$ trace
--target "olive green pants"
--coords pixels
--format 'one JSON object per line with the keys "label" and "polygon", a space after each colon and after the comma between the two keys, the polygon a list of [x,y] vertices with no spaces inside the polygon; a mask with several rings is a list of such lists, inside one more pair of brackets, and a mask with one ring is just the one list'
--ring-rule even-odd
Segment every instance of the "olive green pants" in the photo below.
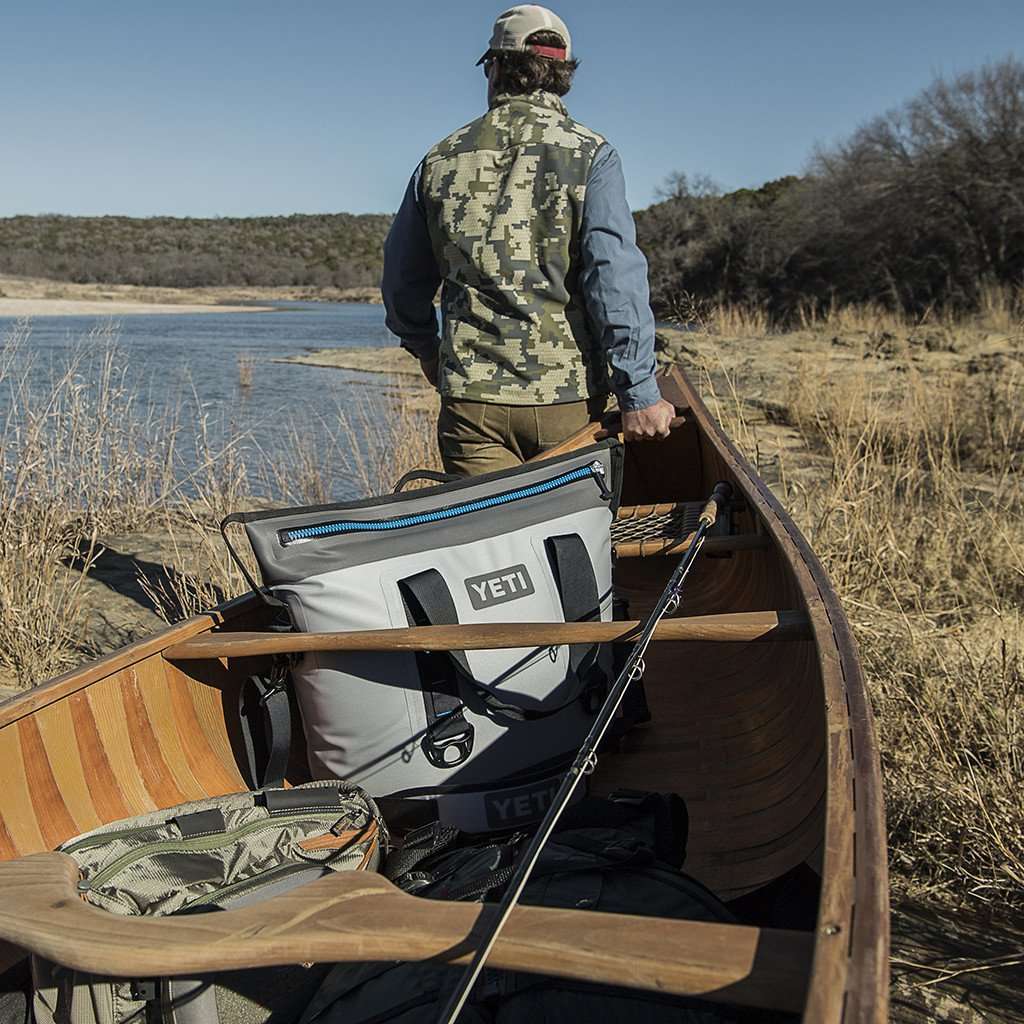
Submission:
{"label": "olive green pants", "polygon": [[513,405],[443,398],[438,421],[438,443],[445,471],[460,476],[473,476],[514,467],[553,447],[590,422],[600,419],[606,409],[607,397],[600,396],[589,400],[549,405]]}

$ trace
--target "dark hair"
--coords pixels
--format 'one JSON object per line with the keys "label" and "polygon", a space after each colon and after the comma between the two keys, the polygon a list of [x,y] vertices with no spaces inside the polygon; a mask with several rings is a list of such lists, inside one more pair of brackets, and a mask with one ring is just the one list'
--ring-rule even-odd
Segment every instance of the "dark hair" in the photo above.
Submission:
{"label": "dark hair", "polygon": [[[496,60],[497,66],[496,93],[525,94],[540,90],[551,92],[558,96],[563,96],[569,92],[578,63],[575,59],[567,61],[538,55],[531,52],[507,51],[495,51],[492,55]],[[556,32],[542,31],[531,34],[526,43],[563,48],[566,42]]]}

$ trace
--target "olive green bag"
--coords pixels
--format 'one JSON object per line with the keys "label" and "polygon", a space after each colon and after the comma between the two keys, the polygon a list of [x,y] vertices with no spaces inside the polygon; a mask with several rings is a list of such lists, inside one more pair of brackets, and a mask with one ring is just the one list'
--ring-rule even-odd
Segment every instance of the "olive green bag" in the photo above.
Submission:
{"label": "olive green bag", "polygon": [[[322,781],[286,789],[271,789],[198,801],[107,825],[71,840],[58,849],[79,862],[79,894],[91,905],[121,916],[184,914],[238,908],[286,891],[334,871],[376,870],[387,847],[387,832],[373,800],[356,785],[337,781]],[[296,1018],[328,968],[301,966],[225,973],[203,978],[99,978],[33,958],[34,1014],[36,1024],[281,1024]]]}

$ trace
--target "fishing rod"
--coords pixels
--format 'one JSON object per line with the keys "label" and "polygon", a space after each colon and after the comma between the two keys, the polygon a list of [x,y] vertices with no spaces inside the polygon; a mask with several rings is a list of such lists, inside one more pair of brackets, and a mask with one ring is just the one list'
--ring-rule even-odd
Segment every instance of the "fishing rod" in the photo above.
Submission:
{"label": "fishing rod", "polygon": [[654,608],[642,626],[633,648],[597,715],[589,732],[514,872],[488,933],[480,944],[438,1019],[439,1024],[454,1024],[465,1004],[501,931],[523,892],[542,850],[583,778],[593,772],[597,763],[597,749],[615,715],[630,684],[640,679],[645,671],[644,655],[660,620],[678,609],[684,583],[703,544],[707,531],[714,526],[719,512],[730,499],[733,488],[728,482],[722,481],[716,484],[700,515],[692,541],[674,571]]}

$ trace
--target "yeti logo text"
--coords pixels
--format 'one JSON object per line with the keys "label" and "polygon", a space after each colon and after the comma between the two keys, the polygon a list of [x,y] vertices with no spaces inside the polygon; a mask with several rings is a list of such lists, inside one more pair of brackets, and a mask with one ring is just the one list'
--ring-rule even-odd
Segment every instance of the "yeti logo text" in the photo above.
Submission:
{"label": "yeti logo text", "polygon": [[492,829],[507,828],[541,818],[548,809],[558,789],[557,781],[506,791],[499,794],[486,794],[484,800],[488,827]]}
{"label": "yeti logo text", "polygon": [[472,577],[464,581],[474,610],[479,610],[530,595],[535,592],[533,584],[525,565],[521,564]]}

